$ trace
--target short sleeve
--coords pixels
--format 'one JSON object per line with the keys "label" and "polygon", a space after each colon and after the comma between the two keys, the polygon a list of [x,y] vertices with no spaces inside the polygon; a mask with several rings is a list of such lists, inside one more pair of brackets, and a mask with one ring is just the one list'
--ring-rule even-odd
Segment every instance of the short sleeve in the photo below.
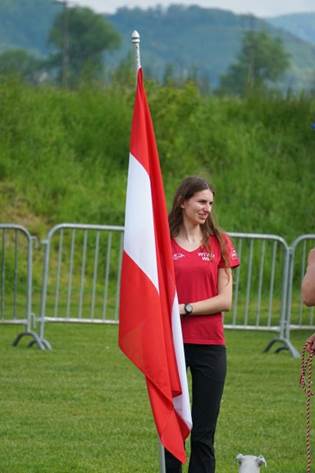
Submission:
{"label": "short sleeve", "polygon": [[[228,235],[224,234],[224,239],[226,244],[227,256],[228,267],[231,268],[235,268],[239,266],[240,264],[240,260],[238,256],[237,252],[232,242],[232,241]],[[219,268],[225,268],[226,264],[222,256],[219,264]]]}

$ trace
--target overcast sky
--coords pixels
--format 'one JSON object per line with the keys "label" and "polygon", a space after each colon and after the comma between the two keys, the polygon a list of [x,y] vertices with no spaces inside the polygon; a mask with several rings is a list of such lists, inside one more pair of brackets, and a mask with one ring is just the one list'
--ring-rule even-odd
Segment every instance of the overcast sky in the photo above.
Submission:
{"label": "overcast sky", "polygon": [[234,11],[236,13],[251,13],[257,16],[273,16],[301,12],[315,12],[315,0],[220,0],[217,1],[213,0],[174,0],[176,1],[168,0],[69,0],[69,4],[75,4],[88,6],[99,12],[108,13],[113,13],[117,8],[125,6],[132,7],[138,6],[144,8],[159,4],[165,6],[173,3],[189,5],[194,4],[209,8],[220,8]]}

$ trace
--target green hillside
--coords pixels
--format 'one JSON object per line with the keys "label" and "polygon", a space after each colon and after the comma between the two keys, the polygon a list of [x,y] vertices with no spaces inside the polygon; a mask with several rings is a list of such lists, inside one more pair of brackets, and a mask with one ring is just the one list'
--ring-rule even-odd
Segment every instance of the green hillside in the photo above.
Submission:
{"label": "green hillside", "polygon": [[[291,240],[300,234],[314,232],[315,226],[315,164],[315,131],[310,127],[315,118],[315,101],[295,98],[288,99],[255,97],[244,100],[200,96],[194,86],[189,84],[179,89],[161,87],[147,82],[148,94],[155,125],[167,197],[169,204],[175,188],[183,177],[190,174],[202,174],[214,182],[217,192],[216,212],[223,227],[229,231],[274,233]],[[26,225],[34,233],[43,236],[49,227],[60,222],[123,224],[130,126],[134,91],[114,88],[68,91],[42,87],[34,88],[15,83],[1,83],[0,88],[0,217],[2,222],[14,222]]]}

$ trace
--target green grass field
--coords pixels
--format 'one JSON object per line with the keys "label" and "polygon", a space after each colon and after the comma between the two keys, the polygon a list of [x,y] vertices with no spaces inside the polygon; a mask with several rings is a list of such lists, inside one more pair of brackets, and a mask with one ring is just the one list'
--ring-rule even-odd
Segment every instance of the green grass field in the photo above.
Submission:
{"label": "green grass field", "polygon": [[[159,472],[159,450],[143,377],[121,353],[117,345],[117,326],[48,325],[46,335],[53,347],[53,352],[42,352],[36,348],[28,348],[26,338],[17,348],[10,345],[20,328],[11,326],[0,326],[1,385],[0,473],[155,473]],[[306,472],[305,437],[305,397],[299,386],[300,361],[292,358],[287,352],[262,354],[264,348],[273,335],[269,333],[227,331],[229,368],[216,439],[217,473],[237,473],[237,466],[234,459],[237,453],[264,455],[268,465],[267,473],[302,473]],[[308,333],[297,332],[292,334],[292,341],[300,350]],[[314,427],[311,439],[314,446]]]}

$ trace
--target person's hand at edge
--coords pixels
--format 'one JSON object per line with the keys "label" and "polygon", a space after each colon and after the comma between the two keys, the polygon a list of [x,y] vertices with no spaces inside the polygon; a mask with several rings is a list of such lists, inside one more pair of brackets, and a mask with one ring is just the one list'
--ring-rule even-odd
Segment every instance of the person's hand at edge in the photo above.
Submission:
{"label": "person's hand at edge", "polygon": [[315,333],[314,333],[307,339],[306,344],[306,350],[310,353],[314,353],[315,355]]}

